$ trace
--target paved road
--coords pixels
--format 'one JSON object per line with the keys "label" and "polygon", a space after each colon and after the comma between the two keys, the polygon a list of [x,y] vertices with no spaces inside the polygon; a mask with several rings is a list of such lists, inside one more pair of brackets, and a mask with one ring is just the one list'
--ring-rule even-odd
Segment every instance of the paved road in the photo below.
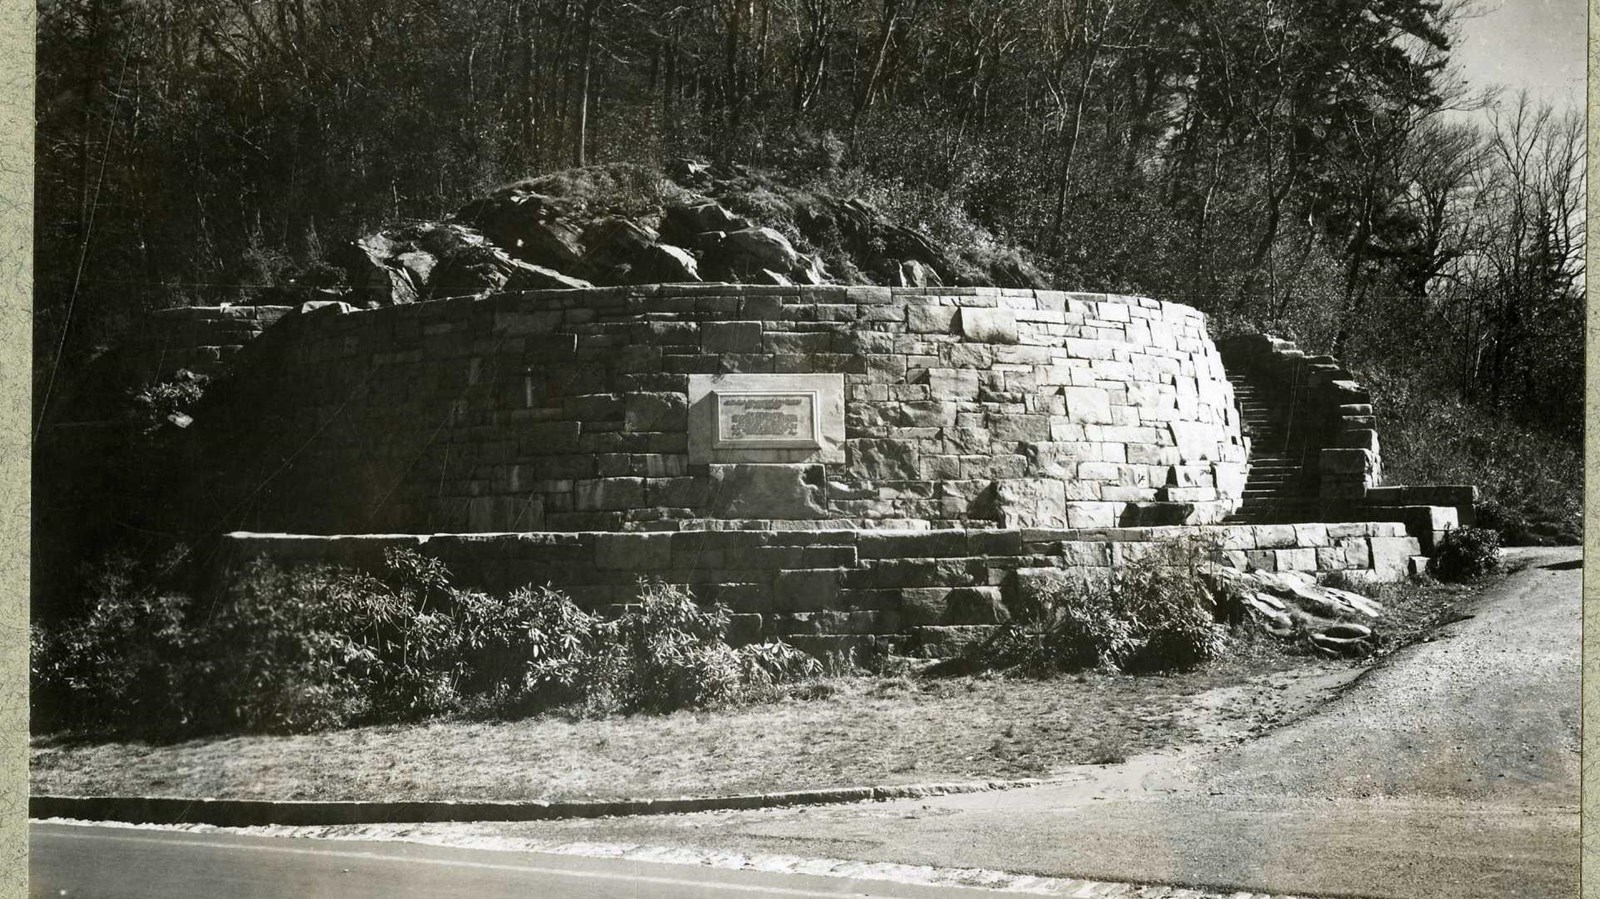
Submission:
{"label": "paved road", "polygon": [[1513,553],[1522,570],[1473,603],[1472,618],[1445,627],[1437,639],[1406,649],[1356,682],[1322,710],[1257,740],[1191,759],[1144,758],[1077,782],[1014,791],[867,805],[517,826],[507,834],[544,842],[593,841],[989,869],[1112,881],[1188,884],[1259,892],[1430,899],[1576,896],[1578,867],[1580,570],[1576,548]]}
{"label": "paved road", "polygon": [[960,899],[964,896],[993,896],[990,891],[799,875],[721,870],[696,866],[664,865],[599,858],[450,848],[394,842],[329,841],[35,823],[30,832],[30,896],[75,899],[207,899],[214,897],[337,897],[341,899],[410,899],[414,897],[555,897],[584,899],[653,897],[711,899],[808,899],[812,897],[895,897],[899,899]]}

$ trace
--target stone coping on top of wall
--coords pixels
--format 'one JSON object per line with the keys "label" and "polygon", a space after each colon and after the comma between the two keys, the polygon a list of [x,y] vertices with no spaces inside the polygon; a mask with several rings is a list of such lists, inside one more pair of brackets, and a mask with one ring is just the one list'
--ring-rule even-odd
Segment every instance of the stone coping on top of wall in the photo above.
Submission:
{"label": "stone coping on top of wall", "polygon": [[[358,311],[333,303],[287,318],[236,359],[234,377],[245,385],[214,414],[239,426],[221,429],[214,457],[239,467],[232,486],[225,474],[210,486],[214,496],[239,492],[248,512],[238,524],[260,530],[628,530],[754,517],[813,522],[1079,527],[1218,521],[1236,508],[1243,490],[1245,454],[1231,389],[1198,310],[1141,297],[989,288],[771,287],[697,284],[514,293]],[[843,422],[814,451],[786,450],[760,465],[748,457],[708,458],[693,448],[695,377],[825,375],[839,384]],[[269,474],[272,490],[253,490]]]}
{"label": "stone coping on top of wall", "polygon": [[1357,580],[1388,581],[1405,577],[1418,553],[1418,544],[1398,522],[1317,523],[1313,524],[1081,529],[808,530],[740,530],[661,532],[556,532],[472,534],[380,534],[333,536],[239,532],[226,535],[209,590],[219,587],[253,559],[262,557],[284,564],[339,564],[371,568],[381,564],[385,549],[409,548],[443,561],[459,586],[501,592],[532,584],[557,586],[584,607],[607,614],[634,600],[639,578],[653,578],[690,587],[699,598],[726,603],[732,612],[731,635],[745,641],[779,636],[813,651],[848,648],[866,637],[904,639],[927,654],[947,654],[980,628],[998,625],[1038,586],[1068,578],[1091,583],[1108,579],[1115,568],[1161,550],[1163,544],[1184,536],[1207,542],[1217,560],[1241,569],[1343,575]]}

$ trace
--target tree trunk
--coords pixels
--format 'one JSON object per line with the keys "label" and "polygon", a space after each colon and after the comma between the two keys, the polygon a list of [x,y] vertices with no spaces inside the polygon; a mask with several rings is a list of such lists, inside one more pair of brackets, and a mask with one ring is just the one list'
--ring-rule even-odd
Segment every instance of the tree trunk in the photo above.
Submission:
{"label": "tree trunk", "polygon": [[577,101],[573,165],[580,167],[586,165],[587,130],[591,80],[594,51],[594,20],[601,0],[590,0],[585,6],[582,30],[582,52]]}

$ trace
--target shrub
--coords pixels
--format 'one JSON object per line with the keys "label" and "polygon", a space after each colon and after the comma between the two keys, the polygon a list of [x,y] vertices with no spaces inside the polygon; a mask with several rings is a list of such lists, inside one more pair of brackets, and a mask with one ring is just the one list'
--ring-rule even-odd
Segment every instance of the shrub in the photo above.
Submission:
{"label": "shrub", "polygon": [[1505,417],[1450,398],[1443,388],[1431,388],[1372,365],[1359,371],[1360,379],[1372,392],[1383,441],[1385,480],[1390,483],[1455,483],[1479,485],[1483,498],[1478,510],[1478,525],[1498,530],[1504,544],[1577,544],[1582,535],[1583,465],[1581,444],[1559,434],[1523,426]]}
{"label": "shrub", "polygon": [[32,627],[30,633],[33,728],[41,730],[68,728],[153,735],[166,728],[181,728],[188,725],[192,679],[187,660],[191,637],[185,625],[190,599],[178,593],[136,588],[132,560],[114,556],[89,579],[92,595],[86,614],[57,628]]}
{"label": "shrub", "polygon": [[129,401],[126,413],[130,421],[139,434],[148,440],[171,427],[187,427],[182,423],[203,396],[210,379],[204,375],[180,368],[169,380],[152,382],[128,392]]}
{"label": "shrub", "polygon": [[774,642],[735,648],[726,643],[727,608],[697,605],[687,590],[658,583],[642,583],[639,601],[611,622],[585,612],[557,590],[528,587],[503,596],[454,588],[442,563],[410,551],[395,550],[374,573],[331,566],[282,567],[259,559],[246,566],[213,604],[197,611],[184,596],[134,590],[131,564],[107,568],[90,615],[55,631],[34,631],[34,684],[39,696],[35,726],[42,730],[69,728],[171,736],[198,731],[305,732],[366,723],[395,723],[444,714],[523,715],[564,706],[593,714],[641,711],[662,712],[754,697],[778,685],[822,673],[818,661],[792,647]]}
{"label": "shrub", "polygon": [[1030,604],[976,651],[978,658],[967,660],[981,667],[1014,669],[1034,676],[1084,668],[1148,671],[1187,667],[1217,656],[1225,646],[1224,628],[1217,621],[1235,618],[1238,598],[1222,592],[1203,576],[1212,547],[1200,541],[1185,539],[1156,545],[1139,558],[1115,570],[1106,582],[1088,577],[1068,579]]}
{"label": "shrub", "polygon": [[734,649],[725,642],[729,611],[723,605],[698,606],[688,589],[655,581],[641,581],[639,601],[615,620],[600,623],[595,630],[595,650],[583,683],[586,709],[593,713],[644,711],[663,712],[736,700],[755,690],[822,672],[816,660],[786,645],[773,642]]}
{"label": "shrub", "polygon": [[582,699],[584,678],[594,644],[599,619],[579,609],[567,596],[548,587],[523,587],[503,599],[479,592],[456,591],[450,595],[455,608],[457,652],[460,662],[460,690],[470,703],[494,714],[528,713]]}
{"label": "shrub", "polygon": [[1464,527],[1446,531],[1428,565],[1428,573],[1439,580],[1454,582],[1476,579],[1498,570],[1500,566],[1500,533],[1492,528]]}

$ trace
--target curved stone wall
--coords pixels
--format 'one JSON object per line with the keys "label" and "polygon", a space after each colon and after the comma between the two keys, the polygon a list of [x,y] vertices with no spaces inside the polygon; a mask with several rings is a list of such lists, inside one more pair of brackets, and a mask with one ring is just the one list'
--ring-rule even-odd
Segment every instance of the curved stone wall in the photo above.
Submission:
{"label": "curved stone wall", "polygon": [[[202,422],[213,439],[210,462],[225,460],[206,487],[207,500],[236,511],[229,524],[306,533],[366,531],[553,531],[711,528],[966,527],[1072,528],[1216,522],[1238,505],[1247,458],[1230,387],[1200,312],[1147,298],[1023,290],[663,285],[631,288],[528,292],[359,311],[337,304],[289,316],[242,352]],[[804,434],[744,432],[789,411]]]}

